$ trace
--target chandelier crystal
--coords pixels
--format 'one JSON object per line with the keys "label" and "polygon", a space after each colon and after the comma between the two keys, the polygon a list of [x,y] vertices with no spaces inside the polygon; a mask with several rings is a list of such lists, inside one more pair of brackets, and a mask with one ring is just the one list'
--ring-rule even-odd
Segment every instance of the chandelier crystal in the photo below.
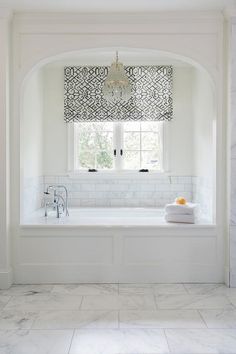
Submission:
{"label": "chandelier crystal", "polygon": [[118,50],[116,53],[116,58],[115,62],[112,63],[109,69],[108,74],[105,80],[103,88],[103,95],[106,100],[111,103],[127,102],[131,97],[131,88],[129,80],[124,69],[123,63],[119,62],[118,54]]}

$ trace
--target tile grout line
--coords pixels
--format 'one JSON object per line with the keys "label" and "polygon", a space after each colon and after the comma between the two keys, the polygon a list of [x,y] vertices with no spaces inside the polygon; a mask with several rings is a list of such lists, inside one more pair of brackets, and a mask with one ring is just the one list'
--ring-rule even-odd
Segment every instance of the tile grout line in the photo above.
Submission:
{"label": "tile grout line", "polygon": [[200,313],[201,309],[197,309],[197,311],[199,315],[206,327],[206,329],[210,329],[209,328],[201,313],[201,311]]}
{"label": "tile grout line", "polygon": [[122,310],[118,310],[118,329],[121,329],[120,324],[120,311]]}
{"label": "tile grout line", "polygon": [[154,295],[154,302],[156,307],[155,310],[159,310],[158,304],[157,301],[157,295],[156,297],[154,293],[153,297]]}
{"label": "tile grout line", "polygon": [[229,302],[231,306],[232,304],[234,311],[236,309],[236,305],[232,302],[230,296],[228,295],[224,295]]}
{"label": "tile grout line", "polygon": [[12,299],[14,296],[10,295],[9,297],[11,297],[9,299],[4,305],[1,309],[1,311],[6,309],[6,307]]}
{"label": "tile grout line", "polygon": [[166,329],[163,329],[164,335],[166,339],[168,349],[169,353],[172,353],[172,351],[171,351],[169,343],[166,332]]}
{"label": "tile grout line", "polygon": [[67,354],[70,354],[71,349],[73,340],[74,338],[75,333],[76,329],[73,329],[73,333],[71,339],[69,347],[68,352]]}
{"label": "tile grout line", "polygon": [[36,312],[36,315],[34,319],[30,328],[30,330],[31,330],[35,329],[33,328],[35,324],[38,319],[41,312],[41,310],[40,310]]}
{"label": "tile grout line", "polygon": [[78,309],[78,310],[82,310],[82,306],[84,299],[84,295],[82,295],[82,296],[79,308]]}
{"label": "tile grout line", "polygon": [[189,293],[187,286],[186,288],[186,283],[182,283],[183,286],[186,292],[186,294],[191,295],[190,292]]}

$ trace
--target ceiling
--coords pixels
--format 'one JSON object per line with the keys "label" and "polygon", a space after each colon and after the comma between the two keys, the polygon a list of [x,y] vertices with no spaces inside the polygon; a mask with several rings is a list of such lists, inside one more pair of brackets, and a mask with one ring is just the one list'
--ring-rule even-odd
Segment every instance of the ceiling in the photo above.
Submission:
{"label": "ceiling", "polygon": [[214,10],[222,10],[227,7],[231,8],[236,5],[236,0],[127,0],[72,0],[0,0],[0,7],[5,7],[10,8],[16,11],[52,11],[59,12],[64,11],[68,12],[72,11],[87,12],[137,12],[170,11],[191,11]]}

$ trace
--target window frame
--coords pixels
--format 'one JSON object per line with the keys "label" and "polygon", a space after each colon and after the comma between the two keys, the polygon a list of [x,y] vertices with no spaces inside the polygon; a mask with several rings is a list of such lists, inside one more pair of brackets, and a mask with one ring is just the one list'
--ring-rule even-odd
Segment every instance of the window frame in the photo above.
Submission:
{"label": "window frame", "polygon": [[[113,122],[113,134],[114,132],[113,141],[113,148],[117,150],[116,158],[114,160],[114,169],[97,170],[102,174],[113,174],[138,173],[140,174],[139,170],[123,169],[123,160],[118,150],[121,149],[124,151],[124,131],[123,127],[122,122]],[[68,147],[67,156],[68,174],[73,175],[78,175],[87,173],[92,174],[86,169],[75,169],[75,131],[74,126],[78,123],[67,123],[67,133]],[[162,170],[149,170],[149,173],[154,174],[162,174],[169,173],[169,153],[170,147],[169,130],[170,130],[169,126],[172,122],[161,122],[162,124],[161,128],[162,152]],[[119,148],[116,147],[119,146]]]}

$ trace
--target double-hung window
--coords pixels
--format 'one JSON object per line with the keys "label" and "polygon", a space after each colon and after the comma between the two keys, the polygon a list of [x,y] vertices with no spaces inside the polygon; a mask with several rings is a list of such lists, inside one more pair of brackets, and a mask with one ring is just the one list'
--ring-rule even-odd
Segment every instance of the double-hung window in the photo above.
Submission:
{"label": "double-hung window", "polygon": [[70,124],[69,129],[70,130],[69,145],[70,170],[75,172],[84,171],[91,169],[95,169],[99,171],[126,171],[138,171],[144,169],[151,171],[163,171],[164,128],[164,122],[160,121],[153,122],[151,121],[129,121],[125,122],[78,122]]}
{"label": "double-hung window", "polygon": [[110,68],[103,66],[66,66],[64,72],[64,119],[69,127],[69,170],[75,172],[92,170],[105,171],[137,171],[144,170],[160,172],[167,170],[166,159],[164,164],[163,154],[167,155],[166,142],[166,126],[173,117],[172,82],[172,66],[142,66],[125,66],[126,74],[131,86],[131,98],[126,102],[121,101],[114,104],[104,99],[103,90],[104,84]]}

